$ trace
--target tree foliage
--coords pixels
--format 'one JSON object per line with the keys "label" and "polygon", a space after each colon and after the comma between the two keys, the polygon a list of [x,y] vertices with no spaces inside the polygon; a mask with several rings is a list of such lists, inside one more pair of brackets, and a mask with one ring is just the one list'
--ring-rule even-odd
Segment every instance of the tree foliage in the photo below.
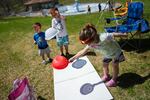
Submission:
{"label": "tree foliage", "polygon": [[3,16],[9,15],[13,13],[15,13],[23,9],[24,9],[24,5],[23,5],[25,0],[1,0],[0,5],[0,15]]}

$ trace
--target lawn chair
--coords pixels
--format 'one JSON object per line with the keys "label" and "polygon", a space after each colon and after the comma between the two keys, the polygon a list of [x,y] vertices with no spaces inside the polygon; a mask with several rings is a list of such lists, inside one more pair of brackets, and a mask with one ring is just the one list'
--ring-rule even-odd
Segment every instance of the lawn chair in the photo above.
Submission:
{"label": "lawn chair", "polygon": [[[128,12],[126,17],[114,18],[108,18],[107,17],[106,22],[109,23],[114,20],[124,20],[122,24],[120,25],[115,26],[111,27],[104,27],[106,31],[106,32],[111,33],[119,33],[118,36],[122,38],[122,36],[126,34],[128,36],[129,34],[128,33],[132,34],[131,35],[130,39],[131,38],[133,39],[135,37],[136,33],[140,33],[139,35],[139,37],[141,33],[144,33],[149,31],[149,26],[148,22],[144,19],[143,18],[143,3],[141,2],[133,2],[129,4],[128,7]],[[137,46],[133,45],[127,41],[124,41],[126,42],[122,45],[120,46],[122,47],[127,43],[131,46],[137,49],[140,45]],[[128,40],[127,38],[126,40]],[[132,33],[133,32],[135,33]]]}

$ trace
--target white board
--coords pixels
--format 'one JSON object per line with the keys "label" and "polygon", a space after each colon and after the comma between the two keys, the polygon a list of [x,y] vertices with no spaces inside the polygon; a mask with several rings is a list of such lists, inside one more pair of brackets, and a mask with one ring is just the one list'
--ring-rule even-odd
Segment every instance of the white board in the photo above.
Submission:
{"label": "white board", "polygon": [[[69,64],[66,68],[62,70],[58,70],[54,69],[54,90],[55,100],[109,100],[113,99],[113,98],[105,85],[101,80],[101,79],[91,63],[90,62],[86,56],[81,58],[79,58],[85,60],[87,63],[81,68],[77,69],[71,66],[74,62]],[[98,83],[99,81],[99,84],[95,85],[92,91],[92,92],[85,94],[82,93],[82,87],[87,83],[94,84]]]}

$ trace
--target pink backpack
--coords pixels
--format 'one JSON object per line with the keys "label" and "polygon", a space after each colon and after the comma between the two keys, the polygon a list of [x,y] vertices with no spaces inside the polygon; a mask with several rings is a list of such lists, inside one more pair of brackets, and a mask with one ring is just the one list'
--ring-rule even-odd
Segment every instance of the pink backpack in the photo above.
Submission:
{"label": "pink backpack", "polygon": [[35,99],[33,88],[31,88],[30,84],[29,86],[29,82],[26,76],[24,79],[16,79],[13,84],[13,88],[11,92],[8,97],[8,100],[36,100],[36,97]]}

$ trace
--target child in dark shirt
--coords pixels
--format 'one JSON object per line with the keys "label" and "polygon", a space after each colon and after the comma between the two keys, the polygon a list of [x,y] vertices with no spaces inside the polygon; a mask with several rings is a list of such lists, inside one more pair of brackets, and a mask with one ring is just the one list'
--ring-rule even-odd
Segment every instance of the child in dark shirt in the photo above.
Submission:
{"label": "child in dark shirt", "polygon": [[44,55],[46,54],[48,58],[48,62],[52,62],[52,59],[50,57],[50,50],[49,45],[48,45],[46,40],[45,39],[45,33],[41,31],[41,24],[37,22],[38,23],[34,23],[33,26],[35,32],[33,37],[34,39],[34,43],[37,44],[39,51],[38,49],[39,54],[42,58],[43,62],[42,60],[42,64],[46,64],[45,56]]}

